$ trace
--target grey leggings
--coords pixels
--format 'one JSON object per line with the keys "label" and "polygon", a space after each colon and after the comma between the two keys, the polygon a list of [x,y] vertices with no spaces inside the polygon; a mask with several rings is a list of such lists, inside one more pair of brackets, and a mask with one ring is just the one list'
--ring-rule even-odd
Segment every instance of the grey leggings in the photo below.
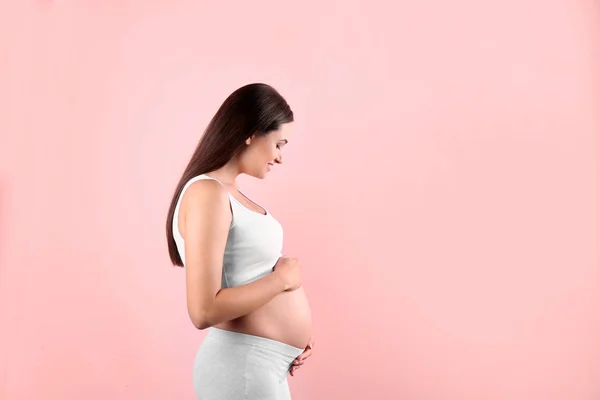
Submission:
{"label": "grey leggings", "polygon": [[291,399],[287,376],[292,363],[304,350],[278,341],[251,335],[210,327],[207,335],[201,344],[195,359],[193,371],[193,378],[195,394],[199,400],[287,400]]}

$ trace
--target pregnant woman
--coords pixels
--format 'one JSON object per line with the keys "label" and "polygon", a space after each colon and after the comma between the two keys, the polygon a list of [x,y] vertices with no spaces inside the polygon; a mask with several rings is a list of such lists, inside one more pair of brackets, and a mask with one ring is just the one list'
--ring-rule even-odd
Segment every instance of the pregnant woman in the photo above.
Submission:
{"label": "pregnant woman", "polygon": [[250,84],[237,89],[226,99],[210,122],[176,188],[169,211],[166,225],[169,252],[172,263],[185,268],[187,309],[190,319],[196,328],[209,331],[197,351],[193,371],[194,389],[198,400],[274,400],[291,399],[287,378],[312,354],[312,320],[310,308],[302,286],[301,267],[298,259],[282,255],[283,237],[282,226],[268,210],[246,197],[237,186],[236,177],[243,173],[263,180],[274,165],[282,163],[282,150],[287,143],[293,120],[293,113],[286,101],[276,90],[266,84]]}

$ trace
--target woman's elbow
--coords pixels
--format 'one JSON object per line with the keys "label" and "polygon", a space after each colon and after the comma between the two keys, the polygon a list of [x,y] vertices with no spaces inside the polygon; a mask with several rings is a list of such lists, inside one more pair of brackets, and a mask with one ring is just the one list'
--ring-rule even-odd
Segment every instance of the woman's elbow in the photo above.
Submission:
{"label": "woman's elbow", "polygon": [[204,321],[200,321],[196,320],[197,321],[192,321],[194,326],[199,330],[204,330],[210,327],[211,325],[208,323]]}
{"label": "woman's elbow", "polygon": [[210,319],[206,313],[201,313],[191,314],[190,312],[190,318],[194,326],[195,327],[200,330],[204,330],[212,326],[213,325],[210,320]]}
{"label": "woman's elbow", "polygon": [[200,318],[194,318],[192,317],[191,319],[192,323],[196,329],[200,330],[204,330],[211,326],[210,325],[207,320]]}

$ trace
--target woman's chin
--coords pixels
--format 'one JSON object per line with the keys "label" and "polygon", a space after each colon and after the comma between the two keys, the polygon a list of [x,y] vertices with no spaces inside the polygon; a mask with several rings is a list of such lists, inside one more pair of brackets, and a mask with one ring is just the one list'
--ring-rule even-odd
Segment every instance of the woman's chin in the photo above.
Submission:
{"label": "woman's chin", "polygon": [[263,179],[267,177],[270,171],[271,170],[264,169],[266,170],[261,171],[261,173],[259,175],[259,179]]}
{"label": "woman's chin", "polygon": [[248,174],[251,176],[258,179],[265,179],[267,177],[268,173],[267,172],[263,172],[261,173],[256,173]]}

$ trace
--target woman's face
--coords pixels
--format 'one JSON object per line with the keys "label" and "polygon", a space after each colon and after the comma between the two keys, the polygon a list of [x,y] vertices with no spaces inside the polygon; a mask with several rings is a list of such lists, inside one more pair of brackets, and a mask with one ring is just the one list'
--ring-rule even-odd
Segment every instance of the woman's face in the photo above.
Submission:
{"label": "woman's face", "polygon": [[282,154],[283,149],[287,143],[291,128],[291,122],[280,126],[278,130],[271,132],[264,136],[254,135],[246,141],[247,146],[240,158],[240,165],[242,168],[242,172],[260,179],[265,178],[268,173],[275,164],[279,164],[283,163]]}

